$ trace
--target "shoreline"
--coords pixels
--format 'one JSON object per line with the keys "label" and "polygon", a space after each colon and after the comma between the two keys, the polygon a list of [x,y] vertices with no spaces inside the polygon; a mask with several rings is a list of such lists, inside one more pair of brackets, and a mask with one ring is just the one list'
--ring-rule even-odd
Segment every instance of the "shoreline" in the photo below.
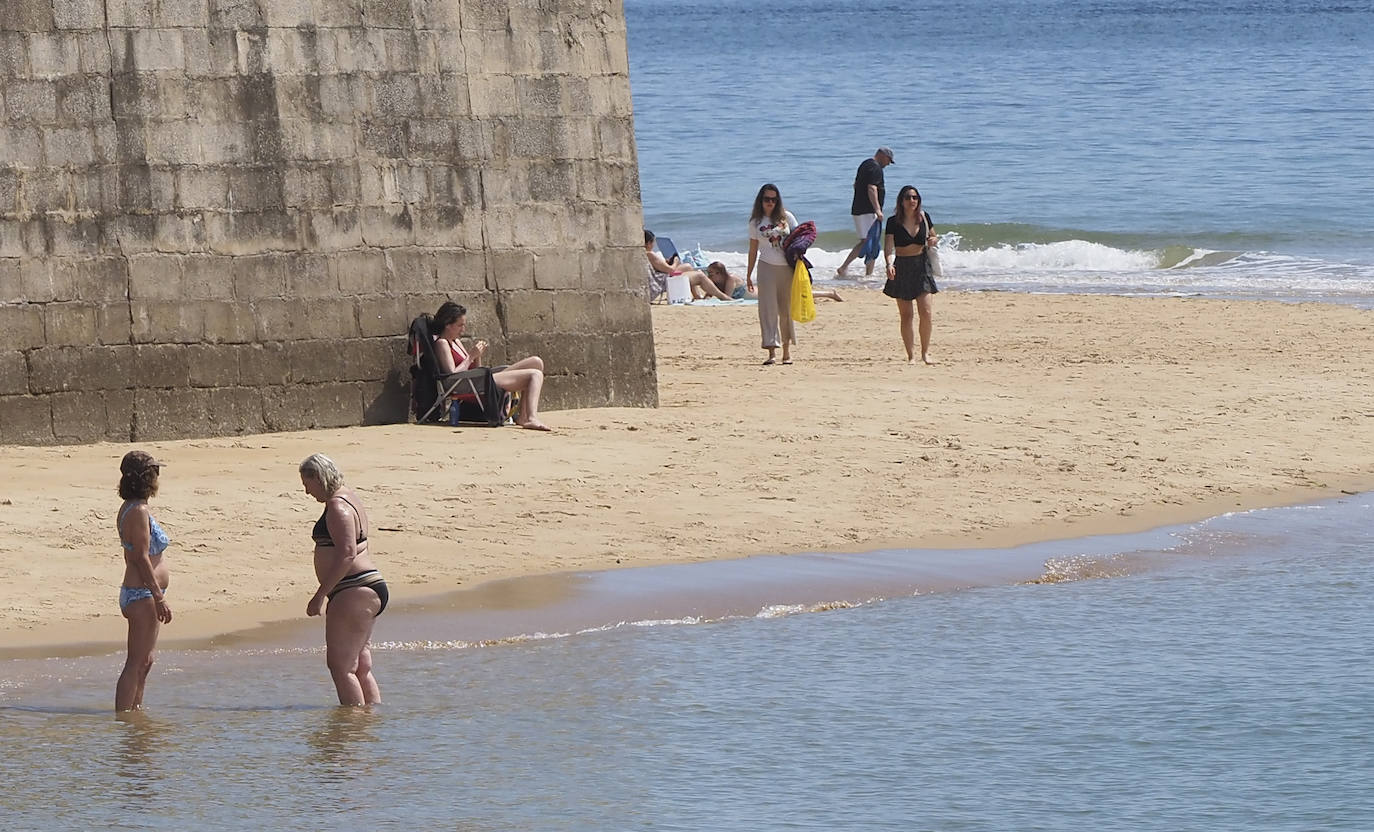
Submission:
{"label": "shoreline", "polygon": [[[1369,311],[1328,305],[1097,296],[943,292],[937,297],[936,368],[908,367],[896,357],[896,314],[878,292],[851,289],[844,304],[821,303],[817,322],[802,326],[796,366],[759,368],[754,307],[654,307],[661,404],[657,410],[611,409],[550,412],[557,434],[401,425],[143,444],[170,463],[153,510],[172,535],[174,623],[163,631],[163,647],[243,633],[258,625],[304,627],[304,605],[314,588],[304,536],[318,506],[299,490],[294,467],[308,452],[329,452],[367,503],[379,536],[378,559],[398,604],[421,609],[450,594],[510,579],[798,552],[860,553],[881,549],[992,548],[1180,525],[1220,514],[1374,490],[1374,413],[1366,412],[1374,378]],[[10,482],[0,486],[1,553],[13,567],[11,604],[0,606],[0,652],[121,649],[125,628],[113,602],[120,565],[112,527],[117,459],[130,445],[0,448]]]}

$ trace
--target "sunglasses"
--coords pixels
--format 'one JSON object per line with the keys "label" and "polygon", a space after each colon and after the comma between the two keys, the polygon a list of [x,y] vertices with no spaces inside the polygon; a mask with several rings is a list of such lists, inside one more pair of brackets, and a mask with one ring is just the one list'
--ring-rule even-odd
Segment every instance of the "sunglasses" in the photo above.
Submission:
{"label": "sunglasses", "polygon": [[910,201],[920,201],[920,196],[913,194],[908,194],[903,198]]}
{"label": "sunglasses", "polygon": [[778,197],[774,196],[765,196],[761,198],[764,203],[771,202],[775,203],[778,201]]}

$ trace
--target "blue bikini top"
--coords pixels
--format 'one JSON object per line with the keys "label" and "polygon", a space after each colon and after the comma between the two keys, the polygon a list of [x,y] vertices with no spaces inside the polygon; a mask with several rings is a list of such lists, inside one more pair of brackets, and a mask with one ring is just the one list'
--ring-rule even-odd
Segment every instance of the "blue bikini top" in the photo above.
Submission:
{"label": "blue bikini top", "polygon": [[[150,514],[149,519],[150,537],[148,553],[150,557],[159,556],[166,550],[170,542],[168,536],[157,521]],[[131,543],[124,541],[122,537],[122,522],[129,509],[134,506],[136,502],[128,502],[121,511],[118,518],[121,538],[121,546],[125,549],[132,551],[134,547]]]}

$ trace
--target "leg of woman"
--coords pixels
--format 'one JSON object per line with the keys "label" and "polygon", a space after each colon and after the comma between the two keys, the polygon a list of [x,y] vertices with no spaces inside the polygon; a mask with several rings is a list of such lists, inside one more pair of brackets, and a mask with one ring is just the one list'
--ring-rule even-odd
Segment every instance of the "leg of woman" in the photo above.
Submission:
{"label": "leg of woman", "polygon": [[[919,332],[922,361],[928,365],[936,363],[929,355],[929,350],[933,324],[933,318],[932,295],[928,293],[917,297],[916,304],[919,314]],[[910,355],[910,345],[907,351]]]}
{"label": "leg of woman", "polygon": [[722,300],[731,300],[730,296],[718,288],[704,272],[698,271],[689,272],[689,281],[694,290],[698,289],[703,293],[703,297],[707,296]]}
{"label": "leg of woman", "polygon": [[909,365],[915,363],[914,340],[915,335],[913,326],[914,312],[912,300],[895,299],[898,307],[900,316],[900,332]]}
{"label": "leg of woman", "polygon": [[[380,701],[380,694],[375,680],[372,676],[371,658],[368,644],[381,603],[376,592],[366,587],[355,587],[341,591],[330,600],[326,609],[326,660],[341,705],[362,705]],[[376,698],[368,699],[369,692]]]}
{"label": "leg of woman", "polygon": [[530,356],[506,365],[505,370],[535,369],[542,372],[544,369],[544,361],[538,356]]}
{"label": "leg of woman", "polygon": [[509,392],[520,392],[522,396],[519,420],[520,427],[535,430],[552,430],[538,419],[538,409],[540,394],[544,380],[543,371],[535,369],[507,369],[493,374],[493,379],[500,388]]}
{"label": "leg of woman", "polygon": [[[795,334],[790,312],[793,271],[785,265],[779,266],[761,262],[758,267],[761,274],[769,273],[773,299],[782,353],[781,359],[783,363],[791,363],[791,346],[795,341]],[[761,285],[760,291],[761,307],[764,291]]]}
{"label": "leg of woman", "polygon": [[122,611],[128,622],[128,652],[125,664],[117,683],[115,705],[117,712],[141,708],[145,683],[154,661],[154,652],[161,625],[157,618],[155,605],[151,597],[132,602]]}
{"label": "leg of woman", "polygon": [[773,363],[775,359],[775,351],[781,344],[779,333],[779,323],[777,303],[777,296],[773,287],[774,273],[769,270],[768,264],[760,262],[757,266],[758,315],[761,333],[761,345],[768,353],[767,363]]}

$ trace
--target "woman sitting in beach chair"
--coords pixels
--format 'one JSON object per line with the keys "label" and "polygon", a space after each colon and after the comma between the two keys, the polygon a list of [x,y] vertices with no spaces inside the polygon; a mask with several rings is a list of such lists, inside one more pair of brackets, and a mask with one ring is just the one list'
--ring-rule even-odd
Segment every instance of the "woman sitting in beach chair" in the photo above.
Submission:
{"label": "woman sitting in beach chair", "polygon": [[[431,330],[435,336],[436,357],[440,374],[449,374],[479,367],[488,345],[485,341],[478,340],[470,353],[463,347],[461,339],[466,323],[466,308],[448,300],[435,313]],[[539,401],[544,379],[544,362],[539,356],[529,356],[506,366],[493,368],[492,378],[500,389],[522,395],[516,421],[521,427],[532,430],[548,431],[553,430],[538,418]]]}

